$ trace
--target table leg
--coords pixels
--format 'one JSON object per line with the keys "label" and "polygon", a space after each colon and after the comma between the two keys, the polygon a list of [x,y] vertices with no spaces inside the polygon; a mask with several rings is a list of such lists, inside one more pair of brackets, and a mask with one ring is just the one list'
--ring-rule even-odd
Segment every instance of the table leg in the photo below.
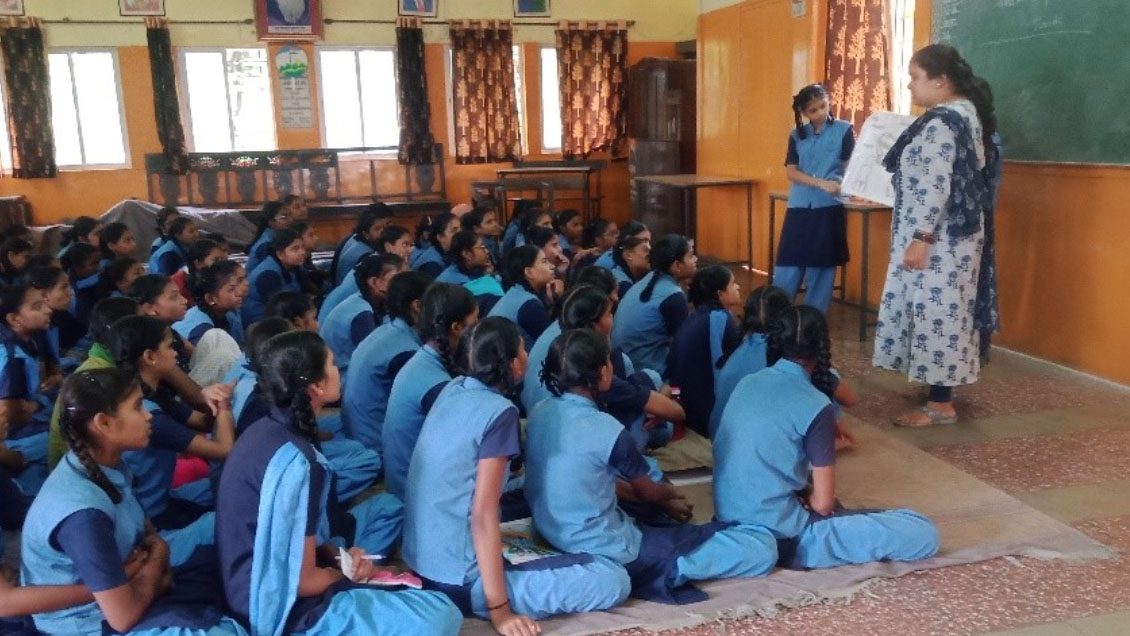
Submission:
{"label": "table leg", "polygon": [[753,215],[752,205],[753,201],[753,187],[752,183],[746,183],[746,190],[747,216],[747,234],[746,238],[747,246],[747,257],[746,261],[747,267],[752,270],[753,266],[753,229],[752,231]]}
{"label": "table leg", "polygon": [[634,212],[636,219],[643,220],[645,213],[644,184],[641,180],[637,179],[636,182],[636,204]]}
{"label": "table leg", "polygon": [[696,229],[692,220],[691,208],[693,192],[693,188],[683,188],[684,210],[683,209],[684,223],[684,231],[694,242],[696,252],[699,248]]}
{"label": "table leg", "polygon": [[867,336],[869,306],[868,302],[869,272],[869,230],[870,226],[869,219],[870,211],[865,208],[862,212],[862,235],[861,239],[862,253],[860,261],[861,267],[860,312],[858,338],[860,342],[865,341]]}
{"label": "table leg", "polygon": [[767,265],[768,279],[768,284],[772,286],[775,266],[775,224],[776,206],[777,200],[770,196],[769,219],[769,240],[768,253],[769,261]]}

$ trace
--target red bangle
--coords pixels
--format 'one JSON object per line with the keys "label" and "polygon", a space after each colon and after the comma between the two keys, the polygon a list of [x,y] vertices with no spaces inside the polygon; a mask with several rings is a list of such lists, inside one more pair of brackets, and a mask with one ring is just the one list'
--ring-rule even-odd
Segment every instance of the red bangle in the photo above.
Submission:
{"label": "red bangle", "polygon": [[934,233],[927,233],[919,231],[915,231],[912,236],[912,239],[915,240],[921,241],[927,244],[931,245],[935,244],[936,240]]}

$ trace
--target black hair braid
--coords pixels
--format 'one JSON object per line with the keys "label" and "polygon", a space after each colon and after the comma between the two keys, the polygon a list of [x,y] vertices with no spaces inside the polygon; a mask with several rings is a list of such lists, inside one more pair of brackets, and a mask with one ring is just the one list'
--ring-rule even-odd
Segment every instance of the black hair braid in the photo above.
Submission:
{"label": "black hair braid", "polygon": [[295,426],[298,432],[317,449],[321,449],[316,417],[308,392],[303,387],[295,391],[291,397],[289,407],[294,419]]}
{"label": "black hair braid", "polygon": [[453,377],[459,374],[454,358],[456,353],[451,350],[450,341],[448,335],[450,330],[444,316],[438,314],[432,326],[433,333],[438,336],[434,338],[435,348],[447,373]]}
{"label": "black hair braid", "polygon": [[69,446],[82,465],[89,479],[102,489],[114,504],[122,503],[123,497],[121,492],[109,479],[101,467],[92,457],[89,446],[77,433],[78,424],[73,421],[73,417],[65,407],[60,415],[60,428]]}
{"label": "black hair braid", "polygon": [[640,299],[645,303],[650,301],[655,287],[661,276],[670,277],[670,269],[675,263],[684,258],[690,249],[688,238],[675,234],[668,234],[655,243],[651,252],[651,270],[653,275],[641,292]]}
{"label": "black hair braid", "polygon": [[815,387],[831,399],[837,383],[835,376],[832,371],[830,343],[825,333],[817,341],[817,353],[815,359],[815,367],[811,375],[811,382]]}

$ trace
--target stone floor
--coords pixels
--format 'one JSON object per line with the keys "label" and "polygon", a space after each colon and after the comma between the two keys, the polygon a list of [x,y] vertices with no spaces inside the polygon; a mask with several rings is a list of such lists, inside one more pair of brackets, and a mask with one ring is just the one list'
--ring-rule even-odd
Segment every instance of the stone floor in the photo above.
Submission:
{"label": "stone floor", "polygon": [[[871,342],[857,343],[857,312],[839,304],[829,311],[835,346],[835,366],[861,396],[861,403],[850,413],[871,424],[879,426],[1123,553],[1115,560],[1077,564],[1021,558],[999,559],[880,581],[849,601],[784,611],[775,616],[718,621],[692,629],[663,632],[690,636],[756,634],[820,636],[880,635],[1007,634],[1017,636],[1088,635],[1130,636],[1130,532],[1130,390],[999,349],[977,384],[956,392],[961,421],[953,426],[910,430],[891,427],[890,420],[922,401],[925,389],[907,384],[905,377],[870,366]],[[760,281],[746,275],[740,279],[744,294]],[[643,634],[647,631],[633,630],[619,634]]]}

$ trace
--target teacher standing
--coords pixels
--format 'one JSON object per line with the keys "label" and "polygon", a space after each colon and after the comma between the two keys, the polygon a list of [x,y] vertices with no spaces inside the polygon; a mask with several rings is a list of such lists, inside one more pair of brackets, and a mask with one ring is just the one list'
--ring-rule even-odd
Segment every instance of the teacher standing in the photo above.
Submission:
{"label": "teacher standing", "polygon": [[895,424],[916,427],[957,422],[952,388],[977,382],[983,354],[988,352],[989,337],[999,326],[993,241],[993,209],[999,180],[1000,152],[993,138],[996,128],[991,91],[953,47],[935,44],[917,51],[911,59],[909,88],[914,104],[929,109],[902,134],[883,161],[892,174],[896,195],[892,225],[890,260],[880,307],[873,359],[874,366],[907,373],[911,381],[929,384],[929,396],[924,407],[900,417]]}

